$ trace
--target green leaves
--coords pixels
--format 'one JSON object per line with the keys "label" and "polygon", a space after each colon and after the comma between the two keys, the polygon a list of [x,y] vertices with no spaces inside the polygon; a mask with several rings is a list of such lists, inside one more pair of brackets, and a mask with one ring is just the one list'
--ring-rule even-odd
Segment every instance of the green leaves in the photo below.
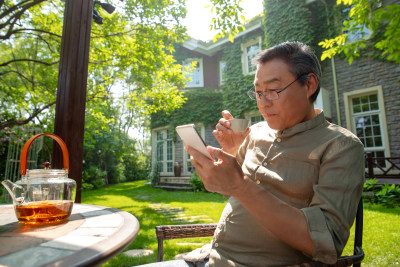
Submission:
{"label": "green leaves", "polygon": [[234,41],[234,36],[245,29],[242,26],[246,21],[244,16],[241,13],[243,12],[243,8],[239,4],[243,1],[239,0],[211,0],[212,7],[211,12],[213,16],[210,27],[210,30],[215,30],[218,32],[216,36],[214,36],[213,41],[216,42],[220,38],[227,36],[232,44]]}
{"label": "green leaves", "polygon": [[[354,58],[360,56],[362,50],[376,48],[380,52],[380,56],[386,60],[391,61],[396,63],[400,63],[400,26],[400,6],[396,4],[386,6],[379,1],[355,0],[337,0],[337,5],[343,4],[349,6],[348,18],[343,23],[342,33],[336,37],[319,43],[325,49],[321,57],[321,61],[337,54],[344,54],[348,60],[350,65]],[[365,39],[364,33],[367,28],[372,33],[369,39]],[[357,37],[355,40],[347,38],[351,34]]]}

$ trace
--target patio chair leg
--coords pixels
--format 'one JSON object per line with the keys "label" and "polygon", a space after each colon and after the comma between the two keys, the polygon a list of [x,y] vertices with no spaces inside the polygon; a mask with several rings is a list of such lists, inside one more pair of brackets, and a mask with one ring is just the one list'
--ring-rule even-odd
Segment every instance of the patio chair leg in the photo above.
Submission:
{"label": "patio chair leg", "polygon": [[163,239],[159,238],[158,239],[158,254],[157,258],[158,262],[164,261],[163,260]]}

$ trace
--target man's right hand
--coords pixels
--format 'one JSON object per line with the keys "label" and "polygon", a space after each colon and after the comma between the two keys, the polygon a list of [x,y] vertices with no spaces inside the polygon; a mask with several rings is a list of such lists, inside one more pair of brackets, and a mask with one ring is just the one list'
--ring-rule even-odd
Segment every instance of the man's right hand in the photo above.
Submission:
{"label": "man's right hand", "polygon": [[235,156],[240,146],[243,142],[245,138],[250,132],[250,128],[247,128],[245,132],[237,134],[233,132],[230,128],[230,124],[229,119],[233,118],[229,111],[225,110],[222,113],[222,117],[216,126],[216,130],[213,131],[213,134],[225,152]]}

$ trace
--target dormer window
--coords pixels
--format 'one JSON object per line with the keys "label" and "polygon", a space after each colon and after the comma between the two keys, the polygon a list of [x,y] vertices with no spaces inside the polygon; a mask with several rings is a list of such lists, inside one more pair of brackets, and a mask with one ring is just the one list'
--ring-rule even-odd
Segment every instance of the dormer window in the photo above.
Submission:
{"label": "dormer window", "polygon": [[254,74],[256,70],[256,65],[255,67],[252,63],[253,58],[261,51],[261,37],[258,37],[258,38],[251,40],[247,43],[241,44],[242,54],[242,64],[243,74],[246,75],[250,74]]}
{"label": "dormer window", "polygon": [[219,80],[221,86],[227,79],[226,70],[226,62],[224,61],[220,61],[219,64]]}
{"label": "dormer window", "polygon": [[190,80],[186,82],[186,88],[201,87],[205,86],[204,85],[203,68],[203,59],[201,58],[192,58],[186,60],[183,65],[183,71],[187,73],[186,74],[189,79]]}

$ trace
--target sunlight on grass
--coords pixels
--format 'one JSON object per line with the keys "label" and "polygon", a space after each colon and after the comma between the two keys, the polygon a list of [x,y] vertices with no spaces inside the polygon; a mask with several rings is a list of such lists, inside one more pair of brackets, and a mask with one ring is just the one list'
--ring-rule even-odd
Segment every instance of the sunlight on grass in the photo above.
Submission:
{"label": "sunlight on grass", "polygon": [[[120,254],[101,266],[113,267],[134,266],[157,261],[157,239],[155,233],[155,225],[185,224],[184,220],[178,222],[173,218],[155,210],[153,205],[160,205],[173,209],[179,209],[182,218],[207,215],[211,222],[217,222],[227,201],[222,195],[211,193],[197,193],[176,191],[172,192],[153,188],[149,185],[145,185],[145,181],[138,181],[109,186],[98,190],[86,191],[82,193],[82,203],[118,208],[133,214],[140,221],[140,230],[137,237],[126,250],[133,249],[150,249],[154,251],[153,255],[140,258],[131,258]],[[373,205],[366,203],[364,207],[364,222],[363,245],[365,256],[362,266],[400,266],[400,207],[388,208],[378,205]],[[206,243],[211,241],[211,237],[205,238],[178,239],[164,241],[164,260],[171,260],[177,254],[190,251]],[[350,238],[343,254],[352,254],[354,237],[354,229],[352,229]],[[179,245],[183,243],[199,243],[199,245]],[[185,223],[206,223],[203,221]]]}
{"label": "sunlight on grass", "polygon": [[[218,194],[210,193],[205,193],[183,192],[178,191],[172,192],[153,188],[149,185],[145,185],[145,181],[138,181],[115,185],[102,189],[82,192],[82,203],[111,207],[124,210],[134,215],[140,223],[140,229],[137,238],[130,244],[126,250],[133,249],[150,249],[154,251],[153,255],[140,258],[131,258],[120,254],[101,266],[133,266],[157,261],[157,239],[155,233],[155,226],[162,225],[181,224],[186,223],[181,221],[177,222],[174,218],[168,217],[152,208],[151,205],[156,204],[167,205],[168,208],[179,208],[185,217],[190,217],[203,215],[207,215],[212,220],[206,222],[217,222],[227,201],[224,197]],[[177,254],[190,251],[200,246],[190,245],[179,245],[176,243],[197,243],[201,244],[210,242],[212,238],[196,238],[181,240],[171,240],[165,241],[164,248],[164,260],[172,259]],[[187,222],[188,223],[205,223],[204,221]]]}

